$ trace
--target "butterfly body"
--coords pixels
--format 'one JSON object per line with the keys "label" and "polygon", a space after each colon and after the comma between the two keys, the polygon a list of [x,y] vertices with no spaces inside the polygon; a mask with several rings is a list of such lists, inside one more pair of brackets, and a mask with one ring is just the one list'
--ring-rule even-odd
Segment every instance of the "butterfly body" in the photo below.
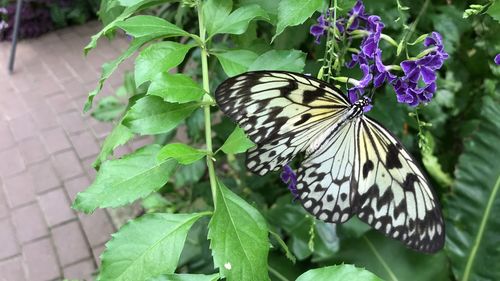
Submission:
{"label": "butterfly body", "polygon": [[363,221],[388,236],[401,241],[409,247],[422,252],[434,252],[442,248],[444,241],[444,225],[439,205],[427,179],[416,162],[393,135],[376,121],[364,115],[364,109],[371,101],[365,97],[352,104],[335,88],[322,81],[297,73],[270,71],[258,71],[245,73],[228,79],[219,86],[215,94],[217,102],[222,111],[239,124],[257,146],[247,151],[247,166],[250,171],[262,175],[272,171],[278,171],[300,153],[305,151],[305,156],[297,172],[297,186],[298,198],[306,210],[321,220],[334,223],[344,223],[355,214]]}

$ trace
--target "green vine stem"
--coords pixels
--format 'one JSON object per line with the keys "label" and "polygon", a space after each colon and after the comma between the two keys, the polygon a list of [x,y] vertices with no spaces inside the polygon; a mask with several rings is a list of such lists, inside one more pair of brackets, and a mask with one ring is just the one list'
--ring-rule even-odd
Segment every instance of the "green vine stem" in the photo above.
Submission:
{"label": "green vine stem", "polygon": [[205,92],[203,99],[204,116],[205,130],[205,135],[207,150],[207,164],[209,175],[210,186],[211,188],[214,205],[215,208],[216,202],[216,193],[217,187],[214,163],[212,141],[211,121],[210,106],[214,104],[213,98],[209,95],[210,91],[208,65],[208,58],[206,33],[202,9],[202,1],[199,1],[198,8],[198,15],[199,29],[201,45],[200,44],[201,52],[202,75],[203,83],[203,88]]}

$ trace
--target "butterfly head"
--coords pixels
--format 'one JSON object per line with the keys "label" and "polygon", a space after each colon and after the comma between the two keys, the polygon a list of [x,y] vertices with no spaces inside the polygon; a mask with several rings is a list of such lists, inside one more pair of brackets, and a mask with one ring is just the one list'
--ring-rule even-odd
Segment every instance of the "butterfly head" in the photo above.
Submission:
{"label": "butterfly head", "polygon": [[371,102],[371,98],[367,96],[365,96],[359,99],[354,103],[354,107],[359,108],[363,112],[367,112],[371,110],[372,106]]}

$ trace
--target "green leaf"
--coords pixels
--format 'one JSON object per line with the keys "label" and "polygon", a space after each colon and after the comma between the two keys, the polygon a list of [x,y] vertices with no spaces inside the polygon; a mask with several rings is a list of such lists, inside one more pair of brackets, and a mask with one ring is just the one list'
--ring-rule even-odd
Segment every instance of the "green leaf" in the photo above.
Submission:
{"label": "green leaf", "polygon": [[269,249],[268,232],[266,221],[256,209],[232,192],[218,180],[217,187],[215,205],[215,210],[209,225],[209,232],[208,236],[211,241],[212,254],[214,258],[214,265],[220,269],[221,277],[226,277],[228,281],[235,280],[240,281],[253,280],[258,281],[269,280],[267,269],[267,258]]}
{"label": "green leaf", "polygon": [[253,19],[258,18],[269,20],[267,13],[258,5],[249,5],[238,8],[225,18],[215,19],[213,30],[208,33],[212,35],[223,33],[228,34],[243,34],[247,29],[249,24]]}
{"label": "green leaf", "polygon": [[471,280],[500,280],[500,269],[497,264],[500,259],[500,237],[497,233],[500,229],[500,191],[500,147],[498,143],[500,136],[500,123],[498,117],[500,113],[500,101],[485,95],[482,110],[482,120],[472,137],[466,139],[464,153],[460,156],[455,172],[455,184],[447,201],[447,212],[448,216],[447,231],[447,251],[452,263],[452,269],[458,280],[466,281]]}
{"label": "green leaf", "polygon": [[132,202],[140,198],[144,198],[152,192],[157,190],[165,184],[177,165],[176,160],[168,160],[161,162],[157,161],[156,157],[160,149],[160,145],[152,145],[140,149],[131,154],[127,155],[120,159],[107,161],[103,163],[93,183],[85,191],[78,193],[73,206],[74,209],[87,213],[91,213],[97,208],[118,207]]}
{"label": "green leaf", "polygon": [[231,77],[248,71],[248,67],[258,58],[258,54],[248,50],[230,50],[220,53],[215,53],[215,55],[218,59],[221,64],[224,71],[229,77]]}
{"label": "green leaf", "polygon": [[295,281],[305,281],[328,280],[338,280],[361,281],[384,281],[372,273],[364,269],[358,268],[352,265],[344,264],[341,265],[337,265],[324,267],[310,270],[299,276]]}
{"label": "green leaf", "polygon": [[98,39],[102,36],[114,30],[118,26],[116,25],[129,17],[134,13],[139,10],[164,2],[165,1],[159,0],[142,0],[140,1],[135,1],[134,5],[128,7],[117,17],[96,34],[91,37],[91,41],[89,43],[84,49],[84,53],[86,54],[92,49],[96,47]]}
{"label": "green leaf", "polygon": [[194,111],[200,105],[197,103],[191,103],[177,104],[164,102],[162,98],[155,96],[145,96],[137,101],[129,110],[125,117],[124,116],[123,124],[131,129],[131,131],[142,135],[166,133],[173,129]]}
{"label": "green leaf", "polygon": [[236,126],[232,133],[229,136],[225,142],[220,149],[221,150],[223,151],[227,154],[236,154],[245,152],[248,149],[256,145],[252,142],[252,141],[248,139],[243,130],[237,126]]}
{"label": "green leaf", "polygon": [[134,37],[153,36],[164,36],[168,37],[177,36],[190,36],[190,34],[173,24],[161,18],[155,16],[143,15],[139,15],[130,18],[124,21],[116,23],[116,26],[124,30],[128,34]]}
{"label": "green leaf", "polygon": [[166,41],[153,44],[141,51],[135,62],[135,77],[136,85],[140,87],[144,82],[153,80],[156,75],[161,72],[166,72],[180,64],[184,59],[185,56],[190,49],[196,45],[192,44],[182,44],[170,41]]}
{"label": "green leaf", "polygon": [[92,106],[93,100],[96,95],[102,90],[104,83],[118,67],[122,62],[134,54],[134,52],[147,42],[154,39],[154,37],[149,37],[147,36],[145,37],[133,39],[129,46],[127,50],[121,54],[118,58],[112,61],[103,64],[101,76],[99,80],[98,85],[93,91],[89,93],[86,103],[84,106],[84,112],[87,112]]}
{"label": "green leaf", "polygon": [[148,95],[153,95],[161,97],[168,102],[184,103],[194,101],[198,101],[202,98],[204,91],[200,86],[189,77],[183,74],[171,74],[164,72],[156,76],[149,87],[148,91]]}
{"label": "green leaf", "polygon": [[99,168],[102,162],[106,160],[108,156],[110,156],[117,147],[126,143],[135,136],[127,127],[122,125],[121,121],[111,132],[106,138],[103,144],[100,152],[96,159],[92,165],[96,168]]}
{"label": "green leaf", "polygon": [[206,161],[202,160],[198,160],[200,161],[195,162],[190,165],[183,165],[179,167],[175,174],[174,183],[176,187],[181,187],[192,184],[196,183],[202,178],[205,173],[207,168]]}
{"label": "green leaf", "polygon": [[195,214],[148,214],[129,222],[120,229],[106,245],[106,249],[102,255],[102,265],[98,280],[144,280],[161,274],[174,273],[188,232],[193,224],[207,213]]}
{"label": "green leaf", "polygon": [[123,103],[119,101],[116,97],[112,96],[108,96],[103,98],[99,101],[98,105],[92,113],[92,117],[102,122],[109,122],[114,120],[118,118],[123,113],[127,106]]}
{"label": "green leaf", "polygon": [[500,1],[494,1],[492,5],[489,8],[487,12],[487,14],[488,14],[498,22],[500,23]]}
{"label": "green leaf", "polygon": [[205,27],[209,35],[213,35],[215,30],[219,28],[224,24],[224,20],[228,17],[229,14],[232,9],[232,0],[209,0],[202,4],[204,5],[202,7],[203,16],[205,20]]}
{"label": "green leaf", "polygon": [[148,281],[215,281],[219,279],[219,274],[206,275],[198,274],[170,274],[166,275],[162,275],[154,278],[148,279]]}
{"label": "green leaf", "polygon": [[279,5],[278,12],[278,21],[277,26],[276,33],[272,39],[273,40],[280,34],[283,32],[286,27],[291,26],[295,26],[301,24],[306,20],[311,17],[313,13],[321,8],[323,3],[322,0],[281,0]]}
{"label": "green leaf", "polygon": [[197,161],[207,155],[207,152],[202,150],[196,149],[192,147],[182,143],[172,143],[164,146],[160,151],[157,156],[159,161],[164,161],[173,158],[181,164],[187,165]]}
{"label": "green leaf", "polygon": [[305,62],[306,54],[300,51],[296,50],[271,50],[259,56],[249,67],[248,71],[257,70],[277,70],[297,72],[302,72],[305,66]]}

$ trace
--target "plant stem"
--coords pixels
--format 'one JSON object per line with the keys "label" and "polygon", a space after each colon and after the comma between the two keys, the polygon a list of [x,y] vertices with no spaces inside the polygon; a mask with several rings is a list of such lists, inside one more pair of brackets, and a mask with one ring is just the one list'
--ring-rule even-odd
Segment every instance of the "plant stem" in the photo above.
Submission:
{"label": "plant stem", "polygon": [[216,202],[216,195],[217,186],[214,165],[212,139],[210,106],[213,104],[213,100],[209,93],[210,93],[209,77],[208,66],[208,54],[206,48],[207,43],[206,36],[206,32],[205,28],[203,15],[202,10],[202,1],[200,1],[198,7],[198,13],[199,29],[201,45],[201,58],[202,70],[203,88],[205,92],[203,99],[204,116],[205,126],[205,135],[207,150],[207,164],[209,175],[210,186],[211,188],[214,205],[215,208]]}

